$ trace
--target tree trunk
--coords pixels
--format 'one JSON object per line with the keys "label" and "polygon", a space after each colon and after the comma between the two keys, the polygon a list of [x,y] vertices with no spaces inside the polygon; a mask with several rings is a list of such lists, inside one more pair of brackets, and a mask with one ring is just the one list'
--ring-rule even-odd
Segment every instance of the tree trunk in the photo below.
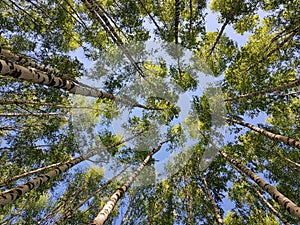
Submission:
{"label": "tree trunk", "polygon": [[38,117],[44,117],[44,118],[46,117],[53,116],[66,115],[66,113],[58,112],[53,113],[55,112],[51,113],[0,113],[0,117],[31,117],[29,116]]}
{"label": "tree trunk", "polygon": [[222,117],[225,119],[236,124],[242,125],[242,126],[250,128],[252,130],[262,134],[266,136],[271,139],[276,140],[280,142],[282,142],[290,146],[300,149],[300,141],[290,138],[289,137],[273,133],[263,129],[255,126],[248,123],[237,120],[230,118],[226,117]]}
{"label": "tree trunk", "polygon": [[[300,208],[296,204],[286,197],[276,189],[261,178],[253,172],[242,165],[232,158],[224,151],[215,145],[214,143],[210,142],[214,148],[218,150],[223,157],[233,166],[237,168],[249,177],[256,183],[264,190],[269,193],[276,202],[277,202],[291,214],[299,219],[300,219]],[[203,137],[207,140],[209,140],[204,133],[200,130],[199,131]]]}
{"label": "tree trunk", "polygon": [[223,223],[222,217],[221,216],[219,212],[219,210],[211,194],[206,180],[203,174],[201,174],[201,177],[205,187],[205,191],[214,210],[214,214],[217,222],[219,224],[217,225],[222,225]]}
{"label": "tree trunk", "polygon": [[191,35],[193,20],[193,0],[189,0],[189,12],[190,16],[189,25],[189,34]]}
{"label": "tree trunk", "polygon": [[224,158],[232,165],[236,167],[245,174],[249,177],[263,189],[271,195],[276,202],[277,202],[283,207],[290,213],[294,216],[300,219],[300,207],[299,207],[293,202],[268,183],[253,172],[242,165],[232,158],[226,153],[223,150],[219,149],[219,151]]}
{"label": "tree trunk", "polygon": [[186,175],[184,176],[185,190],[184,189],[186,196],[186,202],[187,218],[187,225],[191,225],[193,224],[192,221],[192,213],[193,209],[192,202],[192,196],[188,189],[188,186],[187,179]]}
{"label": "tree trunk", "polygon": [[292,97],[296,97],[299,96],[300,92],[300,91],[296,91],[292,92],[283,94],[276,94],[276,96],[283,97],[290,96],[291,95]]}
{"label": "tree trunk", "polygon": [[288,158],[280,154],[278,154],[280,158],[281,157],[282,158],[287,162],[291,164],[298,169],[300,169],[300,164],[296,162],[295,162]]}
{"label": "tree trunk", "polygon": [[0,126],[0,130],[15,131],[22,129],[24,129],[24,127],[22,126],[2,126],[1,128]]}
{"label": "tree trunk", "polygon": [[[180,0],[175,0],[175,9],[174,24],[174,30],[175,44],[178,45],[179,41],[178,43],[179,26],[180,12]],[[175,47],[177,48],[177,46]]]}
{"label": "tree trunk", "polygon": [[35,188],[36,188],[45,183],[49,180],[61,174],[79,163],[95,155],[104,150],[106,150],[115,147],[128,141],[140,135],[140,133],[137,134],[123,141],[121,141],[117,143],[107,147],[102,147],[98,149],[95,149],[79,157],[70,160],[62,164],[55,169],[50,171],[43,175],[41,175],[35,178],[28,182],[6,191],[0,193],[0,207],[10,203],[20,197],[24,194],[30,191]]}
{"label": "tree trunk", "polygon": [[5,76],[8,76],[21,79],[32,83],[36,83],[45,85],[50,87],[59,88],[63,89],[71,93],[86,96],[98,98],[104,98],[119,102],[134,107],[138,107],[146,109],[155,109],[153,108],[144,106],[126,99],[101,91],[91,87],[85,87],[78,85],[74,82],[70,80],[66,80],[58,77],[52,76],[38,72],[34,70],[26,68],[11,62],[7,62],[3,60],[0,60],[0,73]]}
{"label": "tree trunk", "polygon": [[267,200],[255,185],[254,185],[244,177],[244,179],[251,188],[253,188],[253,189],[258,196],[264,204],[268,207],[271,212],[273,212],[274,215],[278,217],[278,219],[282,221],[285,225],[291,225],[283,216],[283,215],[274,208]]}
{"label": "tree trunk", "polygon": [[37,69],[37,70],[52,74],[53,76],[57,76],[66,79],[73,79],[71,74],[64,74],[57,70],[46,66],[44,65],[40,65],[31,60],[30,59],[23,56],[20,56],[5,49],[0,48],[0,56],[1,56],[10,61],[16,62],[17,63],[25,67],[29,67]]}
{"label": "tree trunk", "polygon": [[[281,42],[280,42],[276,48],[271,50],[266,56],[263,56],[263,58],[252,65],[244,72],[249,72],[250,70],[264,61],[274,53],[277,51],[278,51],[288,42],[295,36],[300,28],[300,26],[297,26],[296,28],[292,30],[288,36]],[[269,50],[268,48],[267,50]]]}
{"label": "tree trunk", "polygon": [[124,46],[124,44],[122,40],[115,31],[113,27],[110,23],[105,14],[104,8],[97,2],[93,0],[82,0],[82,1],[86,7],[95,18],[101,25],[105,30],[107,33],[120,48],[140,75],[141,77],[145,77],[142,70],[135,61],[128,49]]}
{"label": "tree trunk", "polygon": [[4,186],[2,185],[9,183],[13,181],[30,175],[36,173],[41,172],[45,170],[50,169],[54,167],[56,167],[64,163],[62,162],[58,163],[57,163],[46,166],[38,169],[23,173],[24,174],[17,175],[2,181],[0,181],[0,186]]}
{"label": "tree trunk", "polygon": [[290,82],[286,84],[280,85],[282,86],[273,87],[261,90],[261,91],[252,92],[240,95],[233,98],[226,99],[225,101],[233,101],[245,98],[255,97],[256,96],[274,92],[281,91],[291,88],[296,87],[300,85],[300,79],[295,79],[295,80]]}
{"label": "tree trunk", "polygon": [[145,3],[144,5],[143,0],[138,0],[138,1],[143,9],[147,14],[151,20],[154,24],[156,28],[159,32],[161,35],[161,29],[154,18],[151,14],[147,9],[145,6]]}
{"label": "tree trunk", "polygon": [[111,196],[110,198],[103,207],[91,224],[92,225],[103,225],[121,197],[124,195],[134,180],[144,168],[147,163],[149,162],[153,155],[159,151],[164,143],[165,143],[171,140],[169,139],[160,143],[159,146],[151,151],[140,165],[126,181],[127,182],[123,183],[122,187],[117,189]]}
{"label": "tree trunk", "polygon": [[73,212],[74,212],[82,206],[90,199],[95,196],[99,193],[106,187],[114,181],[119,175],[125,171],[128,167],[124,169],[119,173],[112,178],[108,180],[98,189],[89,195],[83,200],[81,202],[71,209],[66,211],[62,216],[54,225],[59,225],[61,223],[67,218],[71,216],[72,216]]}
{"label": "tree trunk", "polygon": [[214,51],[215,48],[220,40],[221,37],[225,29],[229,22],[229,21],[230,20],[226,19],[221,28],[215,41],[212,48],[211,49],[207,57],[208,59]]}

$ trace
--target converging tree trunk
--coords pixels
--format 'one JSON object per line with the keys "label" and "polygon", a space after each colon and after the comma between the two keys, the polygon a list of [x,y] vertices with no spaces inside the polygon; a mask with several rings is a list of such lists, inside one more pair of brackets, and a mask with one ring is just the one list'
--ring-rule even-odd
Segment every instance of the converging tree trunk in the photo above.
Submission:
{"label": "converging tree trunk", "polygon": [[300,28],[300,26],[297,26],[296,28],[289,32],[290,33],[283,41],[278,44],[276,48],[272,49],[267,55],[263,56],[263,58],[252,65],[246,70],[246,72],[250,71],[250,70],[264,61],[268,58],[273,54],[276,52],[278,52],[285,44],[293,39],[293,38],[298,32]]}
{"label": "converging tree trunk", "polygon": [[138,134],[131,137],[123,141],[121,141],[117,143],[107,147],[104,147],[93,150],[79,157],[70,160],[60,165],[55,169],[50,171],[43,175],[41,175],[24,184],[20,185],[17,187],[0,193],[0,206],[3,206],[8,204],[12,202],[26,193],[30,191],[35,188],[36,188],[45,183],[51,179],[61,174],[79,163],[101,152],[102,151],[112,148],[129,141],[130,140],[141,134],[139,132]]}
{"label": "converging tree trunk", "polygon": [[222,225],[223,223],[223,221],[218,208],[214,200],[212,195],[211,194],[206,180],[203,174],[201,174],[201,177],[204,184],[205,190],[206,193],[212,206],[214,210],[214,214],[217,222],[219,224],[217,225]]}
{"label": "converging tree trunk", "polygon": [[58,112],[54,112],[52,113],[0,113],[0,117],[31,117],[29,116],[38,117],[44,117],[44,118],[48,117],[52,116],[50,117],[57,116],[66,115],[66,113]]}
{"label": "converging tree trunk", "polygon": [[147,14],[153,23],[160,34],[161,34],[161,29],[155,19],[147,9],[144,3],[143,4],[143,0],[138,0],[138,1],[143,9]]}
{"label": "converging tree trunk", "polygon": [[184,189],[186,197],[186,202],[187,218],[187,225],[192,225],[193,215],[192,197],[192,196],[189,190],[188,185],[188,181],[186,175],[184,177],[185,188]]}
{"label": "converging tree trunk", "polygon": [[237,168],[249,177],[263,189],[271,195],[276,202],[277,202],[290,213],[294,216],[300,219],[300,208],[296,204],[286,197],[276,189],[260,177],[253,172],[242,165],[232,158],[224,151],[220,149],[218,150],[221,154],[229,163]]}
{"label": "converging tree trunk", "polygon": [[163,144],[170,141],[170,139],[167,139],[159,144],[157,148],[156,148],[151,151],[140,165],[126,181],[127,182],[123,183],[122,187],[117,189],[111,196],[110,198],[103,207],[98,214],[91,224],[94,225],[100,225],[104,224],[110,214],[113,210],[119,200],[126,192],[131,184],[144,168],[145,166],[150,160],[154,154],[158,152],[161,148]]}
{"label": "converging tree trunk", "polygon": [[119,102],[133,107],[138,107],[146,109],[154,109],[134,102],[130,100],[119,97],[106,92],[101,91],[97,89],[90,87],[84,87],[77,84],[71,80],[67,80],[62,78],[49,75],[30,69],[24,67],[16,64],[12,62],[8,62],[0,59],[0,73],[4,76],[8,76],[21,79],[33,83],[42,84],[50,87],[59,88],[63,89],[70,92],[69,93],[98,98],[104,98]]}
{"label": "converging tree trunk", "polygon": [[261,200],[270,210],[274,215],[286,225],[291,225],[283,216],[283,215],[274,208],[267,200],[259,190],[257,187],[244,177],[244,181],[254,190],[257,195]]}
{"label": "converging tree trunk", "polygon": [[273,133],[263,129],[255,126],[249,123],[244,122],[230,118],[226,117],[223,118],[227,120],[236,124],[242,125],[242,126],[250,128],[252,130],[262,134],[271,139],[276,140],[280,142],[282,142],[290,146],[295,147],[300,149],[300,141],[290,138],[289,137]]}
{"label": "converging tree trunk", "polygon": [[24,177],[40,172],[42,172],[42,171],[56,167],[64,163],[65,162],[59,162],[61,163],[57,163],[46,166],[38,169],[23,173],[24,174],[17,175],[10,178],[6,179],[2,181],[0,181],[0,186],[4,186],[2,185],[7,184],[15,180],[17,180]]}
{"label": "converging tree trunk", "polygon": [[300,84],[300,79],[294,79],[296,80],[287,83],[280,86],[263,89],[264,90],[252,92],[244,94],[231,98],[224,100],[228,102],[238,100],[240,99],[253,97],[266,94],[266,93],[270,93],[277,92],[289,89],[295,87],[299,86]]}
{"label": "converging tree trunk", "polygon": [[122,40],[116,32],[112,25],[110,23],[105,14],[104,8],[100,5],[100,3],[93,0],[82,0],[82,1],[86,7],[94,17],[97,20],[107,33],[118,46],[126,56],[134,67],[141,77],[145,77],[142,70],[138,65],[130,52],[125,46]]}
{"label": "converging tree trunk", "polygon": [[17,63],[25,67],[30,67],[38,70],[43,72],[52,74],[54,76],[58,76],[65,79],[72,79],[72,75],[68,74],[64,74],[57,70],[46,66],[44,65],[40,65],[35,62],[24,56],[20,56],[16,54],[9,51],[10,50],[0,48],[0,56],[10,61],[16,62]]}
{"label": "converging tree trunk", "polygon": [[284,156],[279,154],[280,157],[284,159],[284,160],[290,164],[291,164],[298,169],[300,169],[300,164],[296,162],[295,162],[288,158]]}
{"label": "converging tree trunk", "polygon": [[229,21],[230,20],[226,19],[221,28],[219,32],[218,33],[217,37],[214,43],[213,44],[212,48],[210,50],[208,56],[207,54],[207,58],[209,58],[211,56],[220,40],[224,32],[226,27],[229,23]]}
{"label": "converging tree trunk", "polygon": [[180,0],[175,0],[175,8],[174,12],[175,10],[174,21],[174,33],[175,43],[176,45],[180,42],[178,42],[179,31],[179,27],[180,11]]}
{"label": "converging tree trunk", "polygon": [[117,177],[125,171],[128,167],[127,167],[124,169],[119,173],[112,178],[108,180],[99,188],[95,191],[89,195],[74,207],[73,208],[66,211],[56,223],[55,221],[55,225],[59,225],[60,224],[66,219],[69,217],[71,217],[73,213],[77,210],[93,197],[100,193],[103,189],[113,182]]}
{"label": "converging tree trunk", "polygon": [[[233,166],[235,167],[249,177],[256,183],[264,190],[269,193],[276,202],[277,202],[291,214],[299,219],[300,219],[300,208],[296,204],[286,197],[276,189],[260,177],[250,170],[236,161],[236,160],[231,157],[224,151],[215,145],[214,143],[210,142],[213,146],[214,148],[218,150],[223,157]],[[209,141],[209,140],[204,133],[200,130],[199,131],[203,137],[204,138]]]}

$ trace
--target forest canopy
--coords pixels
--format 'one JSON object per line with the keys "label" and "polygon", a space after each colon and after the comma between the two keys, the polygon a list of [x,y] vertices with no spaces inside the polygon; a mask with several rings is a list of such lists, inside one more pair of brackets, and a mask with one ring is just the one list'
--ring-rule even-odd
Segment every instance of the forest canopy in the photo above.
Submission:
{"label": "forest canopy", "polygon": [[299,224],[300,218],[300,76],[300,2],[296,0],[210,0],[165,0],[161,1],[137,0],[1,0],[0,5],[0,218],[0,224],[104,224],[195,225],[262,225]]}

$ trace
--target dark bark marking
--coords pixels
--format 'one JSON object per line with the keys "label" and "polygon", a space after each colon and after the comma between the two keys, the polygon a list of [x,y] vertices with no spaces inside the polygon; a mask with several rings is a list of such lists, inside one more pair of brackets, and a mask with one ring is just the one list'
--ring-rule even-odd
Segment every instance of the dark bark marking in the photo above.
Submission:
{"label": "dark bark marking", "polygon": [[56,83],[53,76],[49,75],[48,74],[49,84],[51,86],[55,86],[55,82]]}
{"label": "dark bark marking", "polygon": [[12,198],[10,199],[17,199],[23,194],[22,190],[18,188],[19,189],[16,189],[17,194],[16,198],[13,198],[13,193],[10,193],[11,196],[12,194]]}
{"label": "dark bark marking", "polygon": [[59,79],[60,86],[65,87],[67,83],[67,81],[63,79]]}

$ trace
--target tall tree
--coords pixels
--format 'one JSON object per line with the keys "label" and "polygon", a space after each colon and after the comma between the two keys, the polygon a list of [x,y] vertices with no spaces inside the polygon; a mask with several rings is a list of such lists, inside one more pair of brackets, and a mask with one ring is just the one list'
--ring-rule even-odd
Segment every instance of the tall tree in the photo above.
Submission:
{"label": "tall tree", "polygon": [[282,135],[276,134],[273,133],[263,129],[255,126],[249,123],[246,123],[241,121],[226,117],[225,119],[228,121],[247,127],[270,138],[284,143],[297,148],[300,148],[300,141],[298,141],[296,140]]}
{"label": "tall tree", "polygon": [[166,143],[170,141],[170,139],[167,139],[159,144],[157,148],[153,149],[147,156],[141,164],[126,181],[123,185],[112,194],[108,202],[105,204],[96,217],[93,221],[92,224],[104,224],[108,217],[110,213],[111,213],[119,199],[124,195],[131,184],[134,180],[139,174],[151,159],[153,155],[159,151],[164,143]]}
{"label": "tall tree", "polygon": [[61,88],[70,92],[70,93],[83,95],[84,96],[89,96],[97,98],[105,98],[121,102],[130,106],[135,107],[148,108],[145,106],[141,105],[137,103],[134,103],[129,100],[115,96],[105,92],[92,88],[83,87],[69,80],[65,80],[61,78],[47,75],[40,72],[37,72],[15,64],[11,62],[5,62],[4,60],[0,60],[0,73],[6,76],[9,76],[25,80],[34,83],[42,84],[57,88]]}
{"label": "tall tree", "polygon": [[3,206],[9,203],[10,203],[31,190],[38,187],[52,178],[59,175],[72,167],[85,160],[90,158],[95,155],[104,150],[107,150],[111,148],[117,147],[117,146],[126,142],[134,138],[139,135],[136,135],[132,137],[125,140],[112,145],[108,147],[105,147],[99,148],[82,155],[82,156],[72,159],[60,165],[55,169],[50,171],[45,174],[35,178],[32,180],[15,188],[0,193],[0,205]]}
{"label": "tall tree", "polygon": [[250,170],[246,168],[240,164],[234,159],[229,156],[222,150],[220,150],[220,153],[234,166],[235,166],[244,173],[248,176],[254,181],[262,188],[266,191],[283,207],[290,213],[294,216],[298,218],[300,218],[300,209],[297,205],[287,198],[272,186],[265,181]]}

